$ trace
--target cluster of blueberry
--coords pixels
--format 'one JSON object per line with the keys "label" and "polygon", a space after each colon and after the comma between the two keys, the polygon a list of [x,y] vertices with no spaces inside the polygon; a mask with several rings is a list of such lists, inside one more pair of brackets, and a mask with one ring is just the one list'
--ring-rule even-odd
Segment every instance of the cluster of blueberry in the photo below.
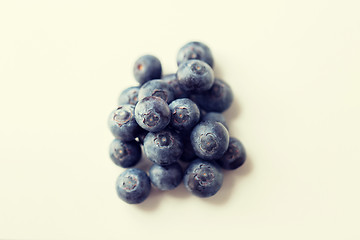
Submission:
{"label": "cluster of blueberry", "polygon": [[[245,149],[239,140],[230,136],[222,112],[229,108],[233,100],[233,94],[229,85],[223,81],[214,77],[213,66],[213,57],[210,50],[205,44],[198,42],[189,42],[179,50],[177,57],[178,69],[176,73],[162,76],[162,67],[160,61],[152,55],[146,55],[139,58],[134,65],[134,75],[140,86],[131,87],[123,91],[118,100],[118,106],[110,115],[108,121],[109,127],[115,139],[110,146],[110,156],[115,164],[127,169],[118,178],[116,184],[117,193],[121,199],[128,203],[133,204],[141,203],[148,197],[152,185],[161,190],[170,190],[175,188],[183,181],[187,190],[198,197],[210,197],[217,193],[223,183],[223,175],[221,168],[231,170],[240,167],[246,159]],[[148,174],[144,171],[133,167],[141,160],[141,144],[147,159],[153,162]],[[188,164],[184,172],[178,160]]]}

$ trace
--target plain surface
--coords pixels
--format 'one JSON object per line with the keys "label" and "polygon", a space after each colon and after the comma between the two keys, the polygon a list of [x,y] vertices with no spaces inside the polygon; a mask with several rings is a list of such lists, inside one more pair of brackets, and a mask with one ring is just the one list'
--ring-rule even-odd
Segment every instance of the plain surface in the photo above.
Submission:
{"label": "plain surface", "polygon": [[[359,185],[360,151],[359,141],[360,129],[360,26],[359,1],[331,1],[321,0],[287,1],[206,1],[0,1],[0,111],[1,115],[0,136],[0,239],[217,239],[227,237],[243,239],[359,239],[360,203]],[[146,53],[155,54],[162,61],[165,74],[176,72],[176,53],[181,46],[191,40],[201,40],[210,46],[215,58],[215,74],[231,84],[236,95],[235,102],[226,115],[232,135],[241,139],[247,150],[249,158],[243,167],[233,172],[226,172],[223,188],[211,199],[201,199],[191,196],[183,187],[168,193],[153,192],[148,200],[139,206],[130,206],[118,199],[114,188],[115,180],[122,170],[110,161],[107,149],[112,138],[105,122],[122,89],[136,84],[132,75],[132,66],[137,57]]]}

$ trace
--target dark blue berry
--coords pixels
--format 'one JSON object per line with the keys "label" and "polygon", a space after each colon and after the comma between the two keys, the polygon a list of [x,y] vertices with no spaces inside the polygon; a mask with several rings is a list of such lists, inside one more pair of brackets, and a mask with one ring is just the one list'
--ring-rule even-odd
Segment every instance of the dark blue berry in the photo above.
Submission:
{"label": "dark blue berry", "polygon": [[229,134],[227,130],[224,125],[218,122],[212,121],[201,122],[195,126],[191,133],[190,139],[195,153],[199,158],[207,160],[213,160],[221,158],[228,148],[229,142]]}
{"label": "dark blue berry", "polygon": [[134,76],[136,80],[140,83],[140,85],[144,84],[144,83],[153,79],[160,79],[162,74],[162,67],[160,62],[159,59],[154,56],[150,55],[145,55],[141,57],[135,62],[133,69]]}
{"label": "dark blue berry", "polygon": [[184,182],[186,189],[196,196],[205,198],[206,197],[210,197],[214,195],[218,192],[222,185],[223,181],[223,175],[221,171],[220,167],[213,163],[199,159],[197,159],[191,162],[185,171],[184,176]]}
{"label": "dark blue berry", "polygon": [[151,96],[159,97],[168,103],[172,102],[175,98],[174,97],[174,91],[172,87],[168,84],[162,80],[151,80],[142,85],[139,91],[139,96],[138,94],[139,100],[140,100],[146,97]]}
{"label": "dark blue berry", "polygon": [[176,74],[169,74],[162,77],[162,80],[168,84],[173,88],[174,92],[175,99],[182,98],[187,98],[188,96],[187,92],[183,90],[180,86],[178,81],[176,77]]}
{"label": "dark blue berry", "polygon": [[177,99],[172,102],[169,106],[171,113],[172,116],[170,124],[174,129],[187,131],[197,124],[200,118],[200,113],[199,109],[195,103],[191,100],[187,98],[183,98],[181,99]]}
{"label": "dark blue berry", "polygon": [[126,89],[120,94],[120,95],[118,99],[118,105],[128,104],[135,105],[137,104],[138,100],[138,93],[140,88],[138,87],[130,87]]}
{"label": "dark blue berry", "polygon": [[180,87],[186,91],[192,93],[200,93],[209,90],[212,86],[214,82],[214,73],[211,67],[206,63],[202,61],[198,60],[188,60],[180,65],[176,74]]}
{"label": "dark blue berry", "polygon": [[227,150],[223,156],[219,159],[218,158],[217,163],[223,168],[229,170],[233,170],[243,165],[246,159],[246,153],[245,149],[243,145],[238,139],[231,137],[230,136],[229,146]]}
{"label": "dark blue berry", "polygon": [[179,65],[184,62],[191,59],[197,59],[205,62],[211,66],[212,68],[214,64],[213,56],[209,48],[209,47],[204,44],[200,42],[190,42],[186,44],[185,44],[179,51],[177,55],[177,64]]}
{"label": "dark blue berry", "polygon": [[124,201],[130,204],[137,204],[142,202],[149,196],[151,189],[151,183],[149,178],[147,174],[142,170],[134,168],[131,168],[124,171],[118,178],[116,182],[116,189],[119,197]]}
{"label": "dark blue berry", "polygon": [[206,113],[202,118],[202,121],[214,121],[222,123],[228,130],[228,127],[226,123],[225,117],[220,113],[216,112],[210,112]]}
{"label": "dark blue berry", "polygon": [[149,171],[149,176],[151,181],[154,186],[160,190],[164,191],[167,190],[171,190],[175,188],[181,183],[183,175],[183,172],[181,167],[179,163],[176,162],[170,165],[164,166],[163,166],[155,164],[152,165]]}
{"label": "dark blue berry", "polygon": [[181,139],[179,135],[173,131],[166,129],[168,130],[163,130],[155,133],[149,132],[146,136],[144,140],[144,151],[147,158],[153,162],[159,165],[169,165],[178,161],[182,154],[183,150],[183,145]]}
{"label": "dark blue berry", "polygon": [[121,167],[126,168],[132,167],[138,163],[140,161],[141,157],[141,148],[139,143],[135,141],[128,142],[124,142],[118,139],[114,139],[110,145],[109,154],[110,152],[110,157],[115,164]]}
{"label": "dark blue berry", "polygon": [[136,121],[139,125],[139,126],[148,131],[152,132],[156,132],[161,130],[165,128],[169,123],[171,119],[171,115],[169,107],[167,103],[162,99],[158,97],[150,96],[151,97],[146,97],[139,101],[135,108],[135,117]]}
{"label": "dark blue berry", "polygon": [[219,79],[215,79],[215,81],[211,89],[200,94],[193,95],[193,99],[199,106],[200,107],[206,111],[211,112],[222,112],[228,109],[230,106],[233,100],[233,94],[231,89],[229,85],[223,81]]}
{"label": "dark blue berry", "polygon": [[135,139],[140,128],[139,127],[135,119],[135,115],[134,113],[135,107],[134,105],[124,104],[125,105],[120,105],[116,110],[112,111],[108,119],[108,125],[112,133],[115,137],[124,141],[131,141]]}

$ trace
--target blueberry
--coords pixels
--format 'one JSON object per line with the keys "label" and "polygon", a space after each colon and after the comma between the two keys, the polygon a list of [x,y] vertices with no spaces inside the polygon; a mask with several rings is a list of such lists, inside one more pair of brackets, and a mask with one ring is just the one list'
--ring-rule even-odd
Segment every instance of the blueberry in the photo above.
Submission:
{"label": "blueberry", "polygon": [[200,113],[199,109],[195,103],[191,100],[187,98],[183,98],[181,99],[177,99],[172,102],[169,106],[171,113],[172,116],[170,124],[172,127],[178,130],[186,130],[184,131],[190,130],[193,126],[197,124],[200,118]]}
{"label": "blueberry", "polygon": [[136,80],[140,83],[140,85],[144,84],[144,83],[153,79],[160,79],[162,74],[162,67],[160,62],[159,59],[154,56],[150,55],[144,55],[139,58],[135,63],[133,68],[133,72]]}
{"label": "blueberry", "polygon": [[165,102],[169,103],[175,99],[174,96],[174,91],[172,87],[168,84],[162,80],[151,80],[142,85],[139,91],[139,96],[138,94],[139,100],[140,100],[146,97],[151,96],[159,97],[165,101]]}
{"label": "blueberry", "polygon": [[229,170],[233,170],[243,165],[246,159],[246,153],[245,149],[243,145],[238,139],[231,137],[230,136],[229,146],[227,150],[223,156],[219,159],[218,158],[217,163],[223,168]]}
{"label": "blueberry", "polygon": [[140,128],[136,122],[135,118],[134,109],[135,111],[135,106],[127,104],[123,104],[125,105],[120,105],[116,110],[112,111],[108,119],[108,125],[112,133],[115,137],[124,141],[131,141],[135,139]]}
{"label": "blueberry", "polygon": [[137,104],[138,100],[138,93],[140,88],[138,87],[130,87],[126,89],[120,94],[120,95],[118,99],[118,105],[128,104],[135,105]]}
{"label": "blueberry", "polygon": [[214,73],[211,67],[206,63],[202,61],[198,60],[188,60],[180,65],[176,74],[179,84],[181,88],[188,92],[193,93],[200,93],[210,89],[214,82]]}
{"label": "blueberry", "polygon": [[206,113],[202,118],[202,121],[214,121],[222,123],[228,130],[228,127],[226,123],[225,117],[220,113],[216,112],[210,112]]}
{"label": "blueberry", "polygon": [[146,97],[139,101],[135,108],[135,118],[137,123],[144,129],[151,132],[156,132],[161,130],[165,128],[169,124],[171,117],[170,109],[167,103],[162,99],[158,97],[150,96],[151,97]]}
{"label": "blueberry", "polygon": [[193,95],[193,99],[200,107],[209,112],[222,112],[228,109],[230,106],[233,100],[233,94],[231,89],[229,85],[223,81],[219,79],[215,79],[215,81],[211,89],[200,94]]}
{"label": "blueberry", "polygon": [[182,98],[187,98],[188,96],[188,95],[180,86],[178,81],[176,77],[176,74],[169,74],[162,77],[162,80],[168,84],[173,88],[174,92],[175,99]]}
{"label": "blueberry", "polygon": [[147,174],[143,171],[139,169],[134,168],[130,168],[121,173],[116,182],[116,189],[119,197],[124,201],[130,204],[137,204],[142,202],[149,196],[151,189],[151,183],[149,178]]}
{"label": "blueberry", "polygon": [[229,134],[227,130],[224,125],[218,122],[212,121],[204,121],[206,122],[201,122],[192,130],[190,138],[194,151],[197,156],[202,159],[209,160],[213,160],[221,158],[228,148],[229,142]]}
{"label": "blueberry", "polygon": [[183,172],[181,167],[179,163],[176,162],[172,164],[167,166],[163,166],[155,164],[152,165],[149,171],[149,176],[151,181],[154,186],[160,190],[164,191],[167,190],[171,190],[175,188],[181,183],[183,175]]}
{"label": "blueberry", "polygon": [[179,135],[173,131],[166,129],[168,130],[163,130],[159,132],[154,133],[150,132],[147,135],[144,140],[144,151],[147,158],[153,162],[159,165],[169,165],[178,161],[181,156],[183,152],[183,145],[181,139]]}
{"label": "blueberry", "polygon": [[212,67],[213,67],[214,63],[213,57],[209,47],[204,44],[200,42],[190,42],[186,44],[179,50],[179,51],[177,55],[177,64],[179,65],[184,62],[191,59],[196,59],[204,61]]}
{"label": "blueberry", "polygon": [[115,164],[121,167],[126,168],[132,167],[138,163],[140,161],[141,157],[141,148],[139,143],[135,141],[128,142],[124,142],[118,139],[114,139],[110,145],[109,154],[110,152],[110,157]]}
{"label": "blueberry", "polygon": [[199,159],[197,159],[191,162],[185,171],[184,176],[184,182],[186,189],[196,196],[205,198],[206,197],[210,197],[214,195],[218,192],[222,185],[223,181],[223,175],[221,171],[220,167],[213,163]]}

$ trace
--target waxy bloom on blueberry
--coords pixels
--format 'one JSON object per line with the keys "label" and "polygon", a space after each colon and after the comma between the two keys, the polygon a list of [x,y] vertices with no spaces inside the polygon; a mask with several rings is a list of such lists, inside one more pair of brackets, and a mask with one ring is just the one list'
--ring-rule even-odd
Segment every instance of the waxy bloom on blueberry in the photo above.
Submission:
{"label": "waxy bloom on blueberry", "polygon": [[203,109],[206,111],[213,112],[222,112],[226,110],[231,106],[233,99],[233,94],[231,89],[229,85],[223,81],[219,79],[215,79],[215,81],[211,88],[207,91],[204,92],[200,94],[193,95],[192,99]]}
{"label": "waxy bloom on blueberry", "polygon": [[141,150],[140,143],[136,142],[137,141],[124,142],[118,139],[114,139],[110,145],[110,150],[109,148],[110,156],[110,157],[115,164],[119,166],[124,168],[128,168],[133,166],[137,164],[140,161],[141,157]]}
{"label": "waxy bloom on blueberry", "polygon": [[158,97],[150,96],[151,97],[146,97],[139,101],[135,108],[135,117],[136,121],[139,125],[139,126],[148,131],[152,132],[156,132],[161,130],[165,128],[169,123],[171,119],[171,115],[169,107],[167,103],[162,99]]}
{"label": "waxy bloom on blueberry", "polygon": [[111,112],[111,113],[108,119],[108,125],[112,133],[115,137],[124,141],[130,141],[134,140],[137,135],[139,128],[138,124],[136,123],[134,111],[135,111],[135,105],[125,104],[124,105],[120,105],[118,108]]}
{"label": "waxy bloom on blueberry", "polygon": [[208,46],[203,43],[194,41],[195,42],[190,42],[184,45],[179,51],[177,55],[177,64],[179,65],[184,62],[188,60],[195,59],[203,61],[210,65],[212,68],[214,64],[213,56]]}
{"label": "waxy bloom on blueberry", "polygon": [[200,118],[200,111],[197,105],[191,100],[187,98],[183,98],[181,99],[177,99],[172,102],[169,106],[171,113],[172,116],[170,124],[172,127],[178,130],[189,130],[198,123],[198,122]]}
{"label": "waxy bloom on blueberry", "polygon": [[164,100],[165,102],[169,103],[173,101],[175,97],[174,96],[174,91],[172,87],[168,84],[162,80],[153,80],[148,82],[141,86],[138,97],[140,101],[141,100],[146,97],[151,96],[159,97],[160,98]]}
{"label": "waxy bloom on blueberry", "polygon": [[211,67],[206,63],[202,61],[198,60],[188,60],[180,65],[176,74],[180,87],[184,90],[190,93],[200,93],[209,90],[212,86],[214,82],[214,73]]}
{"label": "waxy bloom on blueberry", "polygon": [[155,187],[162,191],[171,190],[175,188],[181,183],[183,175],[183,171],[179,163],[176,162],[170,165],[164,166],[162,166],[157,164],[153,164],[150,169],[149,172],[149,176],[152,183]]}
{"label": "waxy bloom on blueberry", "polygon": [[155,79],[160,79],[162,74],[162,67],[160,62],[159,59],[152,55],[144,55],[137,59],[134,65],[133,70],[134,76],[135,78],[140,84],[141,85],[148,81]]}
{"label": "waxy bloom on blueberry", "polygon": [[179,135],[173,131],[166,129],[168,130],[163,130],[159,132],[153,133],[152,132],[148,133],[144,140],[144,152],[148,159],[157,164],[162,165],[169,165],[178,161],[183,153],[183,145],[181,139]]}
{"label": "waxy bloom on blueberry", "polygon": [[223,155],[228,148],[229,142],[229,134],[227,130],[224,125],[218,122],[212,121],[206,121],[202,122],[195,126],[191,133],[190,140],[196,155],[200,158],[206,160],[213,160],[218,159],[223,156]]}
{"label": "waxy bloom on blueberry", "polygon": [[120,94],[120,95],[118,99],[118,105],[128,104],[135,105],[137,104],[138,100],[138,93],[140,88],[138,87],[130,87],[126,89]]}
{"label": "waxy bloom on blueberry", "polygon": [[199,159],[197,159],[190,163],[185,172],[184,177],[184,182],[186,189],[196,196],[205,198],[206,197],[210,197],[214,195],[218,192],[222,185],[223,181],[223,175],[220,168],[214,163],[213,163]]}
{"label": "waxy bloom on blueberry", "polygon": [[149,196],[151,189],[151,184],[150,179],[146,173],[142,170],[134,168],[130,168],[121,173],[116,182],[116,189],[119,197],[124,201],[130,204],[137,204],[142,202]]}
{"label": "waxy bloom on blueberry", "polygon": [[245,149],[243,145],[238,139],[231,137],[230,138],[229,146],[225,154],[219,159],[215,161],[223,168],[229,170],[233,170],[238,168],[243,165],[246,159],[246,154]]}

